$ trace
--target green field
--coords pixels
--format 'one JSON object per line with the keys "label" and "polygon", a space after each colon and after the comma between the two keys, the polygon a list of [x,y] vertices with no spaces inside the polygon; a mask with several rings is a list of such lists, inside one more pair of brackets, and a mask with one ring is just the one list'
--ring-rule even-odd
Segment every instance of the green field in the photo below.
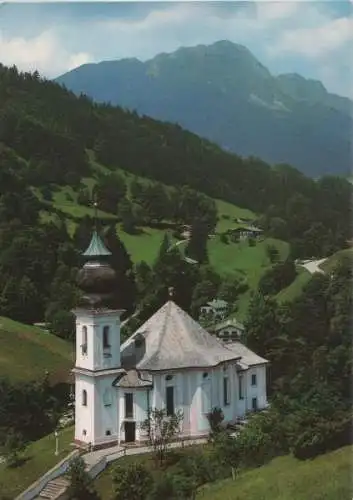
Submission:
{"label": "green field", "polygon": [[219,218],[216,229],[216,232],[221,233],[234,228],[239,227],[239,224],[234,220],[238,218],[255,219],[257,217],[255,213],[247,209],[242,208],[222,200],[215,200]]}
{"label": "green field", "polygon": [[44,331],[39,328],[23,324],[0,316],[0,377],[7,377],[14,382],[26,382],[40,378],[44,376],[46,370],[49,372],[50,380],[54,382],[68,380],[69,372],[73,365],[73,347],[70,343]]}
{"label": "green field", "polygon": [[235,482],[231,479],[212,484],[203,488],[197,496],[197,500],[351,500],[353,495],[352,480],[352,455],[353,447],[348,446],[311,460],[301,461],[289,456],[277,458],[267,465],[260,468],[242,473]]}
{"label": "green field", "polygon": [[297,267],[297,275],[294,281],[286,288],[282,290],[277,294],[276,298],[279,303],[290,302],[296,298],[300,295],[302,291],[304,286],[309,282],[312,276],[311,273],[302,267]]}
{"label": "green field", "polygon": [[18,467],[12,468],[7,467],[4,463],[0,464],[0,494],[12,499],[23,491],[63,459],[73,450],[71,444],[73,440],[73,427],[68,427],[59,432],[59,455],[55,457],[55,438],[53,433],[39,440],[28,445],[23,454],[23,461]]}

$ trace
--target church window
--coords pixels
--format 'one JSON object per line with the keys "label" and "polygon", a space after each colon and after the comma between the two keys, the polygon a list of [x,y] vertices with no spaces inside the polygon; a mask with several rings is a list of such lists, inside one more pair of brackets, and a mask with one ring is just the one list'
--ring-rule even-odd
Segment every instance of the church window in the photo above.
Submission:
{"label": "church window", "polygon": [[257,379],[256,374],[252,374],[251,383],[252,386],[256,386],[257,384]]}
{"label": "church window", "polygon": [[175,411],[174,404],[174,388],[173,386],[170,386],[166,387],[166,406],[167,416],[169,416],[174,415]]}
{"label": "church window", "polygon": [[125,393],[125,418],[133,418],[133,394],[131,393]]}
{"label": "church window", "polygon": [[109,337],[109,326],[104,326],[103,331],[103,349],[110,348]]}
{"label": "church window", "polygon": [[223,394],[224,406],[228,406],[230,403],[230,398],[229,383],[229,379],[228,377],[224,377],[223,380]]}
{"label": "church window", "polygon": [[111,431],[110,430],[106,430],[105,434],[106,436],[110,436],[111,435]]}
{"label": "church window", "polygon": [[82,404],[83,406],[87,406],[87,392],[88,391],[84,390],[82,392]]}
{"label": "church window", "polygon": [[88,327],[84,326],[82,328],[82,343],[81,347],[82,349],[82,353],[83,355],[87,354],[87,328]]}
{"label": "church window", "polygon": [[166,381],[171,381],[173,378],[173,376],[171,375],[167,375],[166,377]]}
{"label": "church window", "polygon": [[244,399],[243,390],[243,376],[241,375],[240,374],[238,378],[239,392],[239,398],[240,400]]}

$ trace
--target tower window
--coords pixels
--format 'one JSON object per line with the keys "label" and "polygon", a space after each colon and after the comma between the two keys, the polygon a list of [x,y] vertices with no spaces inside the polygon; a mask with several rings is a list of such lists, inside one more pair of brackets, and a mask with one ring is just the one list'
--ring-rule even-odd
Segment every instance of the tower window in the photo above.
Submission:
{"label": "tower window", "polygon": [[256,386],[257,384],[257,379],[256,374],[252,374],[251,380],[251,384],[252,386]]}
{"label": "tower window", "polygon": [[240,374],[238,378],[239,390],[239,398],[240,400],[244,399],[243,390],[243,376],[241,375]]}
{"label": "tower window", "polygon": [[87,392],[88,391],[84,390],[82,392],[82,404],[83,406],[87,406]]}
{"label": "tower window", "polygon": [[109,326],[104,326],[103,331],[103,348],[110,348],[109,335]]}
{"label": "tower window", "polygon": [[223,394],[224,406],[228,406],[230,403],[230,396],[229,385],[229,381],[228,377],[224,377],[223,380]]}
{"label": "tower window", "polygon": [[174,388],[173,386],[170,386],[166,387],[166,404],[167,416],[171,416],[174,415],[175,411],[174,406]]}
{"label": "tower window", "polygon": [[87,354],[87,328],[88,327],[84,326],[82,328],[82,346],[81,344],[82,353],[83,355]]}

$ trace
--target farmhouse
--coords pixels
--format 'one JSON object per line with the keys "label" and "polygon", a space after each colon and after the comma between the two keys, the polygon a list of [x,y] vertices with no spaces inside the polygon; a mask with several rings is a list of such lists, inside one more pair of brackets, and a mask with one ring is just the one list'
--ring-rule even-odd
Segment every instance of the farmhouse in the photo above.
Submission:
{"label": "farmhouse", "polygon": [[168,301],[124,343],[120,346],[120,317],[122,313],[113,303],[113,293],[116,277],[108,262],[109,252],[95,231],[89,246],[84,255],[88,260],[78,274],[78,284],[83,292],[83,297],[79,307],[74,311],[76,316],[76,362],[73,371],[75,378],[75,442],[79,445],[91,444],[95,448],[109,446],[116,443],[142,441],[147,437],[141,429],[141,423],[147,418],[149,408],[165,408],[169,416],[180,410],[184,413],[180,431],[183,437],[207,435],[209,428],[207,414],[215,405],[223,410],[225,422],[233,422],[250,410],[262,409],[267,406],[266,387],[266,360],[256,355],[239,342],[225,344],[215,336],[208,333],[173,301],[172,292]]}
{"label": "farmhouse", "polygon": [[212,332],[213,332],[221,339],[225,341],[232,340],[239,340],[243,337],[245,330],[244,326],[234,318],[231,318],[219,323],[212,328]]}
{"label": "farmhouse", "polygon": [[209,316],[212,321],[220,321],[224,320],[227,315],[229,307],[228,302],[220,299],[214,299],[200,307],[200,316],[204,318]]}
{"label": "farmhouse", "polygon": [[262,235],[263,231],[263,230],[254,226],[247,226],[243,225],[245,226],[240,226],[236,228],[232,229],[228,231],[228,234],[233,241],[242,240],[250,238],[258,238]]}

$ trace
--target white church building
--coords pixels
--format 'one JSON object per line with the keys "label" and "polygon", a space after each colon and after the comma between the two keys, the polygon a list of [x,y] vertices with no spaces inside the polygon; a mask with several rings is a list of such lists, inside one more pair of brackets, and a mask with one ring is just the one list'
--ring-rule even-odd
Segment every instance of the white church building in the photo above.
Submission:
{"label": "white church building", "polygon": [[84,255],[88,260],[78,275],[78,284],[84,293],[82,302],[74,312],[76,316],[76,362],[73,371],[75,378],[75,443],[79,445],[90,445],[95,448],[130,442],[141,442],[147,438],[140,426],[147,417],[149,408],[165,408],[168,416],[182,410],[181,437],[194,437],[207,435],[209,431],[207,415],[215,406],[221,408],[224,414],[224,422],[232,423],[249,411],[267,407],[266,386],[266,373],[267,361],[251,351],[238,341],[226,343],[206,331],[173,301],[172,297],[121,346],[120,339],[120,317],[123,312],[112,305],[111,299],[113,290],[116,285],[115,276],[107,261],[110,254],[95,231],[89,246]]}

